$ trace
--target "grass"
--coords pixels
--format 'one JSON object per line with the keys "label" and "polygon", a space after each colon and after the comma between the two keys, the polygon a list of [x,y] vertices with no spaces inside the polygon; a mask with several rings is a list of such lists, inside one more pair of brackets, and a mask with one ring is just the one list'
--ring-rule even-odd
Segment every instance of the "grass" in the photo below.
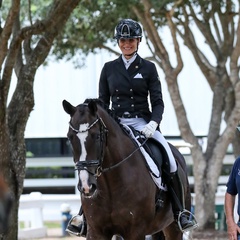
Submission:
{"label": "grass", "polygon": [[51,221],[47,221],[49,222],[44,222],[44,226],[46,226],[48,228],[61,228],[61,223],[59,222]]}
{"label": "grass", "polygon": [[[61,228],[61,222],[51,221],[46,221],[48,222],[44,222],[44,227],[45,225],[48,229],[55,228]],[[20,221],[19,224],[19,228],[22,229],[26,227],[27,226],[25,226],[23,221]]]}

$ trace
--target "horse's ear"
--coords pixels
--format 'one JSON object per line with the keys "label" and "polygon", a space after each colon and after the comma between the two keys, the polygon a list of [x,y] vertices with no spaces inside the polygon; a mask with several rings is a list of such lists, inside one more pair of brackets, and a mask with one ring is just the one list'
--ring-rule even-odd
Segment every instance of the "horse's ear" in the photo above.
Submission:
{"label": "horse's ear", "polygon": [[88,107],[89,109],[91,114],[94,115],[96,114],[97,110],[97,105],[95,101],[91,100],[90,102],[89,100]]}
{"label": "horse's ear", "polygon": [[72,106],[68,101],[64,100],[63,99],[62,104],[64,109],[66,113],[67,113],[72,117],[76,110],[76,107]]}

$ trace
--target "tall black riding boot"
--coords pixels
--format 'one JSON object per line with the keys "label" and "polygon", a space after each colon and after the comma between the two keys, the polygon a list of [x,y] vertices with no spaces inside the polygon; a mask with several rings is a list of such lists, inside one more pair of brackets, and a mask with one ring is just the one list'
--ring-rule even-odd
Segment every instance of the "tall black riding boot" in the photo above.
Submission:
{"label": "tall black riding boot", "polygon": [[[72,217],[68,224],[67,229],[66,227],[66,232],[67,232],[72,235],[80,237],[86,237],[87,231],[87,224],[85,216],[83,212],[82,207],[81,207],[79,212],[80,213]],[[80,215],[81,216],[82,214],[82,219],[81,219]]]}
{"label": "tall black riding boot", "polygon": [[170,174],[170,189],[172,196],[172,207],[174,215],[174,217],[178,224],[180,229],[182,232],[189,231],[197,227],[198,226],[196,221],[195,218],[192,213],[185,209],[184,193],[182,184],[177,171],[175,172]]}

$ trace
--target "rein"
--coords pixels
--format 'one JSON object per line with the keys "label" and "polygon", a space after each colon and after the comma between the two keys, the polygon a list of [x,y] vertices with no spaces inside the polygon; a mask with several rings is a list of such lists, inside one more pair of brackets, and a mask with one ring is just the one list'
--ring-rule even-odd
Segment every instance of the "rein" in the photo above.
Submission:
{"label": "rein", "polygon": [[104,173],[113,169],[117,167],[123,163],[127,160],[136,152],[143,146],[144,146],[148,139],[146,138],[136,149],[125,158],[116,164],[109,167],[103,169],[103,167],[102,169],[100,165],[99,168],[98,167],[97,172],[98,170],[100,175],[99,176],[101,175],[101,173]]}
{"label": "rein", "polygon": [[[96,123],[100,121],[100,125],[101,147],[101,153],[99,159],[100,160],[98,160],[78,161],[75,166],[75,170],[85,170],[96,177],[102,176],[101,175],[101,174],[109,171],[116,168],[126,161],[136,152],[143,146],[144,146],[148,139],[147,138],[131,153],[125,158],[123,159],[119,162],[114,165],[110,166],[111,167],[102,168],[103,156],[104,158],[103,149],[103,145],[104,139],[105,139],[107,143],[107,136],[108,130],[102,118],[97,117],[97,119],[90,125],[84,130],[79,131],[81,130],[76,129],[72,126],[70,122],[69,121],[69,126],[74,132],[79,133],[83,133],[89,131]],[[88,170],[88,167],[97,167],[95,174]]]}

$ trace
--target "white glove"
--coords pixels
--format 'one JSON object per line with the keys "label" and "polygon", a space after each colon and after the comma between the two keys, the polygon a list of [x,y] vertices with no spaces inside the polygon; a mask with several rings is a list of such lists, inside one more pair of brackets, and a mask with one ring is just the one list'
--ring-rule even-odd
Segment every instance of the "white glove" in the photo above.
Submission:
{"label": "white glove", "polygon": [[158,124],[154,121],[151,121],[147,124],[146,124],[142,131],[143,134],[148,138],[152,137],[157,128]]}

